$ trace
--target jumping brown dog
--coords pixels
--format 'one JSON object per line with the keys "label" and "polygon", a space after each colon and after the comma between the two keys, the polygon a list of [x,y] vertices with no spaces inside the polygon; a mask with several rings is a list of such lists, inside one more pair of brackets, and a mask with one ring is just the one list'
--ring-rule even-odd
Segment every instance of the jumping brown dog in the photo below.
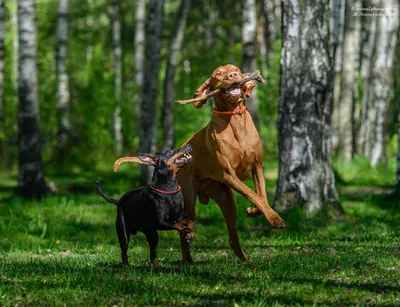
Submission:
{"label": "jumping brown dog", "polygon": [[[249,97],[256,84],[252,81],[245,82],[250,75],[244,76],[238,67],[228,64],[214,70],[213,74],[197,89],[193,100],[179,102],[184,103],[192,103],[197,109],[203,106],[209,97],[213,96],[215,107],[210,123],[187,140],[183,146],[190,143],[192,147],[193,163],[180,169],[177,175],[183,191],[185,213],[190,223],[196,219],[195,209],[197,196],[201,204],[207,204],[211,198],[219,205],[227,225],[231,246],[237,257],[246,262],[249,260],[241,248],[236,228],[236,205],[231,188],[251,201],[256,206],[247,209],[247,215],[253,217],[264,215],[271,226],[275,228],[283,228],[286,224],[270,206],[267,199],[264,174],[262,165],[263,153],[260,139],[251,117],[246,107],[243,95]],[[192,262],[189,245],[182,236],[180,241],[182,253],[183,262]],[[255,193],[243,183],[249,176],[251,171],[256,189]]]}
{"label": "jumping brown dog", "polygon": [[[243,195],[257,207],[247,208],[247,216],[255,217],[263,214],[271,226],[275,228],[281,228],[285,226],[284,222],[270,206],[267,199],[264,173],[262,165],[263,155],[261,141],[250,114],[246,109],[243,94],[249,97],[255,85],[253,81],[246,82],[244,86],[240,86],[240,81],[245,77],[237,66],[230,64],[216,68],[213,73],[197,90],[194,97],[198,98],[205,97],[205,99],[193,103],[197,109],[206,103],[210,93],[215,91],[214,98],[215,108],[210,123],[187,140],[184,145],[190,143],[192,148],[193,163],[182,168],[178,173],[178,179],[181,184],[184,198],[185,213],[190,220],[194,221],[196,216],[195,209],[197,196],[202,204],[207,204],[211,198],[219,205],[225,219],[229,234],[230,244],[237,257],[244,261],[249,261],[241,248],[236,228],[236,204],[233,197],[232,189]],[[189,244],[181,238],[182,260],[188,262],[192,261]],[[252,172],[256,193],[243,183]]]}

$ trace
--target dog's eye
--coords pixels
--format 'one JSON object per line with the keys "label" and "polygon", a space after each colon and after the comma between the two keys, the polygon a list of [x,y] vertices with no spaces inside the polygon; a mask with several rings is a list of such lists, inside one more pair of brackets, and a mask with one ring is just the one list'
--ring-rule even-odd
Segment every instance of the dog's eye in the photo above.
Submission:
{"label": "dog's eye", "polygon": [[220,70],[219,72],[218,70],[216,73],[216,76],[220,76],[221,74]]}

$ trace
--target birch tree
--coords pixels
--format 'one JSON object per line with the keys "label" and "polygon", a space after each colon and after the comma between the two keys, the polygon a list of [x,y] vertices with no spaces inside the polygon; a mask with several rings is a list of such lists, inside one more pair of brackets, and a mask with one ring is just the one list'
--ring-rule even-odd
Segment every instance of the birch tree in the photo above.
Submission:
{"label": "birch tree", "polygon": [[345,160],[350,161],[353,155],[353,150],[354,112],[356,101],[355,102],[357,88],[358,62],[358,55],[360,43],[360,30],[358,26],[360,17],[353,15],[352,7],[361,7],[361,1],[357,1],[350,2],[345,0],[345,13],[343,37],[342,56],[340,95],[338,102],[337,100],[339,111],[339,153]]}
{"label": "birch tree", "polygon": [[282,23],[281,81],[278,111],[279,167],[279,174],[275,200],[276,207],[281,210],[287,210],[296,205],[303,204],[308,214],[312,214],[320,210],[324,204],[332,204],[338,213],[343,213],[335,187],[331,159],[330,128],[332,97],[332,88],[333,74],[329,49],[329,0],[316,1],[308,0],[304,4],[299,0],[282,0]]}
{"label": "birch tree", "polygon": [[332,132],[331,137],[332,147],[333,153],[337,153],[339,148],[339,144],[340,136],[339,138],[340,120],[340,103],[342,67],[342,54],[343,36],[344,4],[344,0],[333,0],[332,3],[332,16],[331,20],[332,30],[332,56],[334,63],[334,84],[333,101],[332,124]]}
{"label": "birch tree", "polygon": [[117,106],[116,107],[113,116],[114,135],[115,145],[115,150],[117,155],[121,154],[123,148],[122,139],[122,134],[121,130],[122,126],[122,122],[120,114],[121,112],[120,104],[121,100],[121,86],[122,82],[121,71],[121,28],[120,24],[119,1],[117,0],[112,0],[112,36],[114,60],[114,95]]}
{"label": "birch tree", "polygon": [[[256,0],[243,0],[243,7],[244,5],[243,14],[242,36],[243,46],[243,55],[242,72],[248,72],[253,71],[256,67],[256,57],[257,25]],[[255,87],[251,96],[246,100],[246,104],[249,111],[251,115],[258,132],[260,127],[259,108],[257,98],[257,93]]]}
{"label": "birch tree", "polygon": [[175,143],[174,113],[174,100],[175,96],[174,89],[174,85],[175,73],[178,61],[178,56],[181,49],[187,17],[190,5],[190,0],[182,0],[176,17],[175,31],[174,29],[170,43],[167,66],[165,79],[164,82],[164,102],[162,112],[163,136],[164,142],[163,149],[170,149],[174,147]]}
{"label": "birch tree", "polygon": [[134,48],[135,46],[134,55],[134,80],[136,88],[136,92],[134,96],[134,109],[140,108],[141,104],[141,94],[143,85],[144,75],[145,49],[145,29],[146,9],[145,0],[136,0],[135,21],[135,27]]}
{"label": "birch tree", "polygon": [[397,36],[396,36],[399,25],[399,18],[398,11],[390,11],[397,6],[397,1],[393,0],[381,1],[376,0],[371,3],[374,7],[384,8],[385,12],[384,16],[371,16],[371,32],[374,40],[370,41],[371,57],[370,61],[365,73],[368,77],[364,86],[362,112],[361,116],[360,143],[360,148],[362,152],[369,160],[372,167],[374,167],[380,162],[386,162],[386,149],[388,140],[387,131],[387,117],[388,107],[392,91],[392,83],[394,56]]}
{"label": "birch tree", "polygon": [[40,135],[40,119],[38,97],[38,89],[36,59],[36,35],[35,12],[35,0],[19,0],[18,5],[18,23],[19,45],[19,88],[18,125],[19,131],[18,138],[19,160],[19,167],[18,190],[20,194],[26,197],[39,197],[50,191],[44,180],[44,176],[41,156]]}
{"label": "birch tree", "polygon": [[65,147],[69,136],[71,132],[70,111],[70,101],[69,82],[69,78],[66,67],[68,35],[68,22],[69,0],[59,0],[58,5],[56,39],[56,63],[57,85],[57,105],[56,103],[58,126],[58,155],[61,160],[64,155]]}
{"label": "birch tree", "polygon": [[[149,5],[148,31],[146,45],[144,73],[144,78],[143,97],[141,108],[140,121],[140,134],[139,151],[145,153],[155,153],[157,146],[157,106],[158,86],[160,66],[161,36],[163,21],[163,14],[164,0],[150,0]],[[149,183],[152,177],[153,170],[152,167],[142,164],[141,169],[140,183],[143,185]]]}
{"label": "birch tree", "polygon": [[1,151],[0,152],[2,155],[3,151],[3,144],[2,139],[4,136],[4,124],[3,126],[4,118],[4,94],[3,96],[4,90],[4,73],[5,53],[4,51],[5,49],[5,5],[4,0],[0,0],[0,147]]}

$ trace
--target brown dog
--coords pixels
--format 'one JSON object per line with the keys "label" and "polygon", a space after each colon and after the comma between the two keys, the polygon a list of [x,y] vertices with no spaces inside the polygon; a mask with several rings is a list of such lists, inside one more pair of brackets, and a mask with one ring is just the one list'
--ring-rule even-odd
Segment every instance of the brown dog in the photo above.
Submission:
{"label": "brown dog", "polygon": [[[257,207],[247,208],[247,215],[254,217],[264,214],[270,225],[275,228],[281,228],[285,226],[284,222],[268,203],[265,186],[265,179],[262,165],[263,155],[262,147],[259,136],[252,119],[246,107],[243,95],[249,97],[255,84],[252,80],[243,84],[244,76],[238,67],[229,64],[217,68],[213,73],[197,90],[194,96],[196,101],[192,103],[197,109],[207,102],[208,97],[213,94],[215,107],[210,123],[187,140],[184,145],[190,143],[192,147],[193,162],[181,169],[178,173],[178,179],[181,184],[184,198],[185,213],[189,220],[194,221],[196,216],[195,209],[197,196],[202,204],[207,204],[211,198],[219,205],[225,219],[229,234],[230,244],[237,257],[244,261],[249,261],[241,248],[236,228],[236,207],[231,188],[244,196]],[[181,237],[181,245],[183,261],[188,262],[192,261],[189,244]],[[243,183],[252,172],[256,193]]]}

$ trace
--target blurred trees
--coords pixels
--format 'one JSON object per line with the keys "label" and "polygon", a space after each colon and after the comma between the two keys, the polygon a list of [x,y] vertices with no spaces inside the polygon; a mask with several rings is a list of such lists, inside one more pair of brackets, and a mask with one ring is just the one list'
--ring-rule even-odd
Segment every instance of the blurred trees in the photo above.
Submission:
{"label": "blurred trees", "polygon": [[[159,83],[160,61],[160,54],[162,45],[161,34],[163,25],[164,9],[164,0],[150,0],[149,5],[149,12],[148,19],[149,27],[146,40],[144,75],[142,94],[142,101],[140,111],[140,135],[139,152],[146,153],[155,153],[157,150],[157,102]],[[142,185],[150,183],[153,172],[153,167],[146,165],[141,165],[141,172],[140,181]]]}
{"label": "blurred trees", "polygon": [[117,155],[120,155],[123,149],[121,127],[121,109],[120,105],[122,85],[121,66],[121,30],[120,21],[119,4],[119,0],[112,0],[112,42],[114,58],[114,95],[116,103],[115,110],[113,116],[114,135],[115,143],[115,151]]}
{"label": "blurred trees", "polygon": [[166,73],[164,81],[164,102],[162,112],[163,142],[163,150],[173,148],[175,145],[174,109],[174,103],[175,93],[174,89],[175,85],[175,78],[178,62],[178,58],[182,45],[186,24],[187,17],[190,5],[190,0],[182,0],[176,17],[176,22],[174,32],[171,33],[170,44],[167,64]]}
{"label": "blurred trees", "polygon": [[5,147],[4,143],[5,139],[4,124],[4,73],[5,55],[4,51],[5,45],[5,5],[4,0],[0,0],[0,155],[4,157],[5,151]]}
{"label": "blurred trees", "polygon": [[18,123],[19,133],[18,138],[19,160],[19,168],[18,189],[20,194],[27,197],[39,197],[50,191],[44,180],[44,177],[41,154],[40,117],[38,95],[38,91],[36,61],[36,35],[35,12],[35,0],[19,0],[18,5],[18,23],[19,45],[19,92]]}
{"label": "blurred trees", "polygon": [[[257,19],[256,0],[244,0],[243,3],[244,8],[243,11],[242,39],[243,41],[243,53],[242,72],[250,72],[256,69],[257,63]],[[252,96],[247,99],[246,102],[247,107],[251,115],[255,125],[258,131],[260,130],[260,120],[258,103],[257,96],[257,87],[255,87],[252,92]]]}
{"label": "blurred trees", "polygon": [[58,157],[59,161],[63,161],[66,148],[67,139],[71,134],[72,129],[70,121],[70,108],[69,104],[70,102],[69,79],[66,66],[68,37],[68,12],[69,0],[59,0],[58,6],[57,17],[56,42],[56,63],[57,85],[57,102],[56,107],[57,111],[58,131]]}
{"label": "blurred trees", "polygon": [[[257,86],[258,111],[260,134],[263,139],[266,159],[274,162],[278,157],[278,142],[276,126],[280,77],[281,20],[279,0],[236,1],[224,0],[192,1],[187,13],[186,25],[182,26],[184,18],[179,17],[184,0],[164,0],[164,21],[159,34],[159,69],[156,64],[157,58],[149,55],[147,48],[152,48],[150,28],[150,0],[125,1],[121,0],[51,0],[37,2],[37,61],[43,161],[45,165],[55,166],[46,169],[57,171],[57,163],[62,151],[65,162],[62,166],[90,168],[101,166],[111,167],[116,155],[116,148],[122,148],[121,154],[135,154],[139,151],[140,131],[139,118],[143,106],[145,115],[151,105],[153,115],[146,115],[146,123],[164,122],[158,127],[153,127],[151,135],[142,132],[142,139],[151,137],[155,152],[163,147],[178,146],[193,133],[208,123],[211,115],[212,105],[199,111],[189,106],[174,106],[173,99],[190,99],[198,86],[208,77],[215,67],[230,62],[240,66],[249,50],[243,33],[250,13],[253,27],[255,9],[256,39],[251,56],[255,67],[263,71],[267,83]],[[395,105],[399,96],[393,96],[393,74],[394,30],[398,25],[398,11],[394,12],[395,18],[364,16],[347,15],[346,22],[344,1],[336,0],[332,2],[333,13],[332,44],[327,47],[335,56],[335,98],[332,126],[343,122],[346,116],[352,122],[340,130],[352,139],[352,155],[364,155],[377,163],[385,162],[385,154],[393,157],[397,149],[394,142],[388,142],[396,133]],[[0,121],[1,164],[16,169],[17,163],[18,49],[16,0],[5,1],[4,48],[4,96],[0,99],[4,120]],[[66,122],[76,132],[76,136],[63,151],[59,150],[60,136],[69,136],[61,126]],[[394,3],[375,0],[362,2],[359,6],[384,7]],[[358,22],[362,23],[359,45],[355,50],[351,34],[357,36]],[[150,104],[140,102],[151,90],[152,96]],[[334,152],[344,152],[344,138],[338,137],[342,142]],[[145,70],[147,74],[146,91],[142,91]],[[153,66],[150,71],[143,69],[149,60]],[[62,2],[69,5],[64,13],[60,11]],[[175,44],[182,33],[184,38],[181,45]],[[351,108],[347,105],[347,109],[339,109],[351,99]],[[121,128],[120,138],[115,132]],[[391,31],[389,22],[394,22]],[[170,78],[172,70],[175,76]]]}

